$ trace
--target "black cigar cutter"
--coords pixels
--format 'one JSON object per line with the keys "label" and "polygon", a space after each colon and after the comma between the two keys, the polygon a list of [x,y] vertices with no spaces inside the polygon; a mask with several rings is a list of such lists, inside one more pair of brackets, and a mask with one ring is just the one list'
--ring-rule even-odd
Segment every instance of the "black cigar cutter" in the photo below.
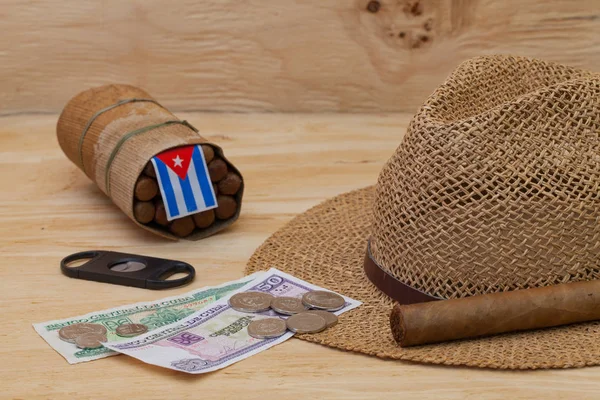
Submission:
{"label": "black cigar cutter", "polygon": [[[87,280],[157,290],[182,286],[192,281],[195,276],[195,269],[189,264],[180,261],[157,258],[133,254],[94,250],[76,253],[65,257],[60,264],[62,273],[68,277]],[[172,280],[166,279],[177,273],[188,273],[185,277]],[[89,260],[81,265],[69,268],[68,264],[85,259]]]}

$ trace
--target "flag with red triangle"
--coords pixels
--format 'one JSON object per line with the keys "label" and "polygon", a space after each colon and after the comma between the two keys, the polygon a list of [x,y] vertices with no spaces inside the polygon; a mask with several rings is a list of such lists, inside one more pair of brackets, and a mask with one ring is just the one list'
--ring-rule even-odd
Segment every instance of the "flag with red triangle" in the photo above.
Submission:
{"label": "flag with red triangle", "polygon": [[155,156],[151,160],[155,169],[160,190],[165,206],[167,217],[169,221],[217,207],[216,197],[210,179],[206,162],[200,144],[169,149]]}

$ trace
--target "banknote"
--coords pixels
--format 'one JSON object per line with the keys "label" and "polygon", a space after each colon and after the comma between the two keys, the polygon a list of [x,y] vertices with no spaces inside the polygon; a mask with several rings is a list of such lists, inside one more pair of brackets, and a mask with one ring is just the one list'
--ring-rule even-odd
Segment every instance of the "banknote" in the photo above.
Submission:
{"label": "banknote", "polygon": [[83,315],[64,319],[32,324],[34,328],[45,341],[71,364],[89,361],[119,354],[105,347],[94,349],[79,349],[74,344],[65,342],[59,338],[58,332],[62,327],[76,323],[93,323],[102,324],[107,330],[107,338],[114,343],[129,339],[117,335],[115,331],[118,326],[122,324],[138,323],[146,325],[150,331],[154,330],[185,318],[197,311],[231,293],[236,291],[265,273],[260,272],[235,281],[228,282],[218,286],[200,288],[180,295],[147,302],[143,302],[90,313]]}
{"label": "banknote", "polygon": [[[242,287],[235,292],[229,294],[180,321],[126,341],[104,343],[106,347],[133,357],[147,363],[179,371],[195,374],[207,373],[220,369],[258,353],[285,341],[295,334],[288,332],[278,338],[266,339],[257,339],[249,336],[246,328],[251,321],[271,317],[287,318],[271,310],[260,313],[247,313],[234,310],[229,306],[228,301],[233,294],[248,291],[259,291],[278,296],[300,297],[305,293],[312,290],[326,290],[326,288],[316,286],[273,268]],[[346,297],[342,295],[346,301],[345,306],[334,314],[338,315],[361,305],[359,301]]]}

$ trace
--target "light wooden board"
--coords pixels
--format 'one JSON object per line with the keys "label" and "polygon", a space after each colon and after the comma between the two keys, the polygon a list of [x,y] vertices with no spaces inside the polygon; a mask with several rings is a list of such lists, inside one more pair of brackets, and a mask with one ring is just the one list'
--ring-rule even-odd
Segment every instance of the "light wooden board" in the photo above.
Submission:
{"label": "light wooden board", "polygon": [[[3,322],[0,331],[0,398],[21,399],[49,398],[108,399],[288,398],[493,399],[597,399],[600,394],[600,367],[566,370],[517,372],[431,366],[393,361],[339,351],[294,339],[213,374],[193,376],[148,365],[123,355],[71,366],[39,337],[30,324],[172,295],[241,277],[245,263],[259,244],[296,214],[336,194],[374,183],[381,167],[400,142],[409,120],[409,115],[368,115],[182,114],[209,139],[222,145],[231,161],[243,172],[247,183],[242,216],[229,230],[199,242],[173,242],[160,239],[134,226],[61,152],[54,136],[56,116],[19,116],[0,118],[0,308]],[[190,287],[161,292],[69,279],[59,273],[59,260],[70,253],[88,249],[109,249],[185,260],[195,266],[199,275]]]}
{"label": "light wooden board", "polygon": [[470,57],[486,54],[507,53],[541,58],[599,71],[600,61],[600,3],[596,0],[377,0],[381,6],[368,5],[371,0],[267,0],[179,1],[143,0],[123,1],[51,0],[41,1],[1,0],[0,10],[0,115],[24,112],[58,112],[71,97],[85,88],[107,83],[129,83],[143,87],[173,110],[288,111],[398,111],[413,112],[459,63]]}

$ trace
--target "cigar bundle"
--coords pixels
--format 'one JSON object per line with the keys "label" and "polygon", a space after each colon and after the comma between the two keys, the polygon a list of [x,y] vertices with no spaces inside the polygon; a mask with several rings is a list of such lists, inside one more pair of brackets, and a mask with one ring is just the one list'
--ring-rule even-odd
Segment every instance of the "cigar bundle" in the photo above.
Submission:
{"label": "cigar bundle", "polygon": [[580,282],[461,298],[404,305],[397,304],[393,308],[390,319],[392,333],[399,346],[411,346],[518,331],[551,327],[600,319],[600,280],[585,282]]}
{"label": "cigar bundle", "polygon": [[[131,219],[140,226],[161,236],[173,239],[181,238],[197,240],[213,234],[232,224],[239,217],[244,186],[242,175],[224,156],[220,147],[206,141],[190,124],[177,118],[143,90],[129,85],[108,85],[83,91],[68,102],[58,120],[57,133],[59,144],[69,159],[74,163]],[[164,151],[189,145],[200,145],[217,201],[216,208],[168,221],[155,170],[150,160]]]}

